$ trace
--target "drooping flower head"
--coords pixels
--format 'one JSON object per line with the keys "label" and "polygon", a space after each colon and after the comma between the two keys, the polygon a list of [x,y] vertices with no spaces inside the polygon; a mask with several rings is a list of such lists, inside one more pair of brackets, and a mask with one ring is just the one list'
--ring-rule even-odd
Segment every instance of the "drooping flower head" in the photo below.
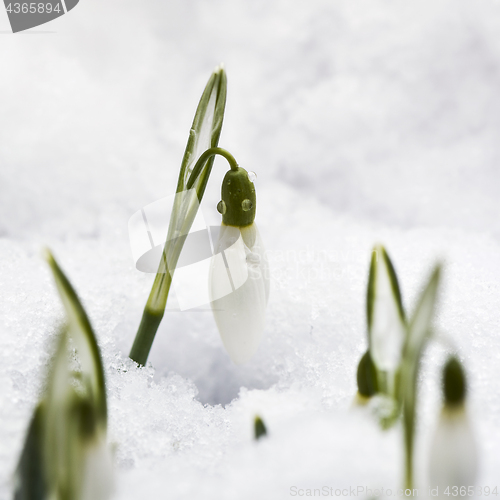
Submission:
{"label": "drooping flower head", "polygon": [[256,211],[255,174],[247,172],[244,168],[234,166],[227,172],[224,178],[221,191],[221,200],[217,207],[222,216],[222,223],[215,256],[212,260],[209,288],[213,313],[224,345],[233,362],[238,365],[249,361],[257,350],[263,335],[265,320],[265,311],[269,294],[269,280],[268,263],[264,247],[254,220]]}
{"label": "drooping flower head", "polygon": [[465,373],[459,359],[453,356],[447,360],[443,370],[443,396],[444,402],[443,406],[432,444],[429,468],[430,484],[432,488],[438,488],[439,498],[447,498],[445,491],[447,487],[474,487],[477,473],[477,454],[474,436],[467,414],[465,405],[467,389]]}

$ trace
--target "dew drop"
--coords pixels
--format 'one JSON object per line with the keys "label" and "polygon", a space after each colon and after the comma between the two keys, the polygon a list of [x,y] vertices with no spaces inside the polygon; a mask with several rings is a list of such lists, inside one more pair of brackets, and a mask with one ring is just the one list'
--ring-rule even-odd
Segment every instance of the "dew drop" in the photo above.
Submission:
{"label": "dew drop", "polygon": [[252,209],[252,202],[248,199],[244,199],[246,200],[243,200],[241,205],[243,210],[244,211],[248,211]]}
{"label": "dew drop", "polygon": [[248,173],[248,178],[252,183],[256,181],[257,177],[257,174],[255,172],[251,171],[249,172]]}
{"label": "dew drop", "polygon": [[224,201],[222,199],[217,205],[217,210],[220,214],[224,215],[226,212],[226,205]]}

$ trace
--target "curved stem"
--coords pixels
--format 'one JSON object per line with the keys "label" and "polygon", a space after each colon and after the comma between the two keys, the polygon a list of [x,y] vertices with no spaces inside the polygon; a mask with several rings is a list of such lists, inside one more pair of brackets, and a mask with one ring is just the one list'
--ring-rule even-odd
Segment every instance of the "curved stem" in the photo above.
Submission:
{"label": "curved stem", "polygon": [[227,160],[230,165],[231,169],[235,171],[238,169],[238,165],[234,157],[226,150],[222,148],[217,147],[213,147],[208,149],[200,156],[195,165],[186,184],[186,189],[191,189],[205,164],[210,157],[217,155],[223,156]]}

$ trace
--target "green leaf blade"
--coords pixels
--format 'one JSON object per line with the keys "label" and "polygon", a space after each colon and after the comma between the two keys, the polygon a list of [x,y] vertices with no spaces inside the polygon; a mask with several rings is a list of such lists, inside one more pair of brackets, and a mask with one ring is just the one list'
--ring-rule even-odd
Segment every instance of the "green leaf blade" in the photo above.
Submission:
{"label": "green leaf blade", "polygon": [[14,500],[45,500],[47,497],[47,487],[43,456],[43,405],[39,404],[36,408],[29,426],[25,442],[16,472],[16,484],[14,496]]}
{"label": "green leaf blade", "polygon": [[227,79],[225,69],[221,66],[216,68],[210,77],[198,104],[180,169],[175,199],[162,258],[130,353],[130,358],[142,366],[146,363],[155,336],[163,317],[173,276],[184,242],[183,236],[188,234],[199,208],[212,168],[214,157],[208,159],[194,179],[192,188],[186,189],[193,169],[201,155],[208,149],[217,146],[222,129],[227,90]]}
{"label": "green leaf blade", "polygon": [[[85,491],[97,491],[90,497],[99,500],[107,499],[112,489],[113,482],[112,458],[106,443],[107,421],[107,408],[103,366],[98,346],[87,315],[73,287],[48,249],[46,258],[52,272],[66,315],[66,323],[58,336],[56,349],[51,361],[47,382],[42,399],[36,408],[29,427],[17,470],[16,479],[15,500],[79,500],[89,497]],[[94,462],[95,449],[106,459],[96,466]],[[90,467],[94,472],[90,475],[86,474]],[[93,485],[102,485],[99,491]]]}
{"label": "green leaf blade", "polygon": [[46,252],[46,259],[50,267],[62,302],[67,316],[68,334],[76,344],[82,368],[82,372],[87,376],[91,384],[92,394],[93,399],[99,414],[105,425],[107,418],[107,408],[104,371],[99,347],[88,317],[74,289],[53,256],[48,249]]}
{"label": "green leaf blade", "polygon": [[380,391],[391,396],[395,396],[395,376],[401,362],[403,346],[405,341],[406,333],[405,317],[398,280],[394,267],[384,247],[378,244],[372,251],[367,291],[367,316],[369,351],[378,373]]}
{"label": "green leaf blade", "polygon": [[400,403],[403,407],[404,438],[406,455],[405,488],[413,488],[413,454],[415,431],[415,425],[417,401],[417,381],[420,362],[425,346],[431,335],[431,326],[435,311],[441,272],[441,265],[436,265],[420,298],[408,326],[408,333],[404,349],[401,373],[401,383],[399,395]]}

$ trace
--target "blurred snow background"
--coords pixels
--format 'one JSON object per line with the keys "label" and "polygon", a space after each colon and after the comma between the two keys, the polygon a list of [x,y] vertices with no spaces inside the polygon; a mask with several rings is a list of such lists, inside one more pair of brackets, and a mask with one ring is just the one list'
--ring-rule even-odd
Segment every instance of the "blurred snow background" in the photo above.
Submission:
{"label": "blurred snow background", "polygon": [[[37,400],[62,311],[40,249],[48,244],[73,282],[88,311],[102,347],[108,378],[111,440],[117,445],[118,498],[290,498],[291,487],[308,488],[359,486],[392,488],[401,487],[401,428],[381,433],[366,414],[352,409],[357,361],[366,347],[365,292],[371,246],[384,242],[398,271],[405,305],[410,312],[433,263],[440,258],[446,267],[437,322],[440,339],[427,350],[421,381],[416,486],[425,487],[428,447],[440,407],[439,369],[446,352],[458,351],[469,373],[469,409],[481,454],[479,486],[498,486],[500,431],[499,361],[500,205],[500,2],[453,0],[406,2],[391,0],[282,1],[186,0],[138,2],[84,0],[69,14],[29,32],[11,35],[6,13],[0,9],[0,498],[11,498],[11,479],[33,407]],[[257,222],[268,249],[273,275],[266,337],[252,363],[238,369],[224,352],[210,312],[177,312],[173,300],[156,339],[147,369],[138,370],[126,359],[153,279],[134,270],[127,234],[128,217],[143,206],[172,193],[196,105],[212,69],[223,60],[228,74],[228,102],[220,145],[231,150],[242,166],[257,173]],[[225,163],[217,161],[202,208],[208,223],[220,221],[215,210]],[[270,437],[256,445],[250,437],[254,413],[263,415]]]}

